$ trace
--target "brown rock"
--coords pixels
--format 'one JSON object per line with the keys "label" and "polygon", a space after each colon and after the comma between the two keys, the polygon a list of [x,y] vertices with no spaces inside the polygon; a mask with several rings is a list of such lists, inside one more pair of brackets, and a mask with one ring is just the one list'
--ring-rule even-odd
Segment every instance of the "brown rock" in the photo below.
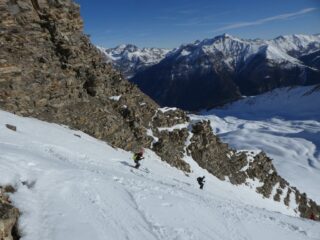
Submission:
{"label": "brown rock", "polygon": [[13,229],[17,223],[18,217],[19,217],[19,213],[18,209],[8,204],[0,202],[0,239],[7,240],[12,240],[14,239],[12,235]]}
{"label": "brown rock", "polygon": [[7,240],[14,240],[19,239],[19,235],[17,229],[17,223],[19,215],[19,213],[18,209],[12,206],[9,197],[6,193],[12,193],[15,191],[13,187],[8,185],[9,186],[1,187],[0,185],[0,239]]}

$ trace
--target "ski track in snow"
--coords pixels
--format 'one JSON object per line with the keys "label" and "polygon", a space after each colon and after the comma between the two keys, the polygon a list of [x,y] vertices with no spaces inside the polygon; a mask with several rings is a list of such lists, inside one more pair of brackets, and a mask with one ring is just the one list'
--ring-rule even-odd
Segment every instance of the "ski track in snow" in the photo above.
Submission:
{"label": "ski track in snow", "polygon": [[[134,163],[129,152],[113,148],[83,133],[33,119],[18,117],[0,110],[0,184],[10,183],[16,186],[17,192],[10,197],[21,211],[20,226],[23,234],[22,240],[102,239],[126,240],[221,240],[284,239],[296,240],[307,239],[320,239],[320,223],[294,217],[293,211],[271,200],[263,198],[247,187],[237,187],[208,175],[206,171],[193,164],[194,172],[188,177],[182,172],[161,161],[153,152],[147,150],[141,169],[133,169],[129,165]],[[206,182],[204,190],[200,190],[195,180],[198,175],[206,175]],[[17,132],[13,132],[5,127],[6,122],[17,126]],[[81,138],[74,136],[76,132]],[[146,168],[150,172],[143,172]]]}

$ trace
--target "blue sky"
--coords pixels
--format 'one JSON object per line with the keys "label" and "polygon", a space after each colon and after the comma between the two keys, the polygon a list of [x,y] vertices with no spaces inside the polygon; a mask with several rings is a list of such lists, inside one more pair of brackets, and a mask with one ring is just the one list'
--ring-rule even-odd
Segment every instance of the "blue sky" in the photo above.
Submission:
{"label": "blue sky", "polygon": [[131,43],[141,47],[156,47],[173,48],[185,43],[193,42],[198,39],[210,38],[225,33],[244,38],[262,38],[267,39],[286,34],[309,34],[320,33],[320,0],[222,0],[218,1],[214,0],[89,0],[75,0],[81,7],[81,14],[85,22],[85,32],[91,35],[91,39],[95,44],[107,47],[112,47],[124,43]]}

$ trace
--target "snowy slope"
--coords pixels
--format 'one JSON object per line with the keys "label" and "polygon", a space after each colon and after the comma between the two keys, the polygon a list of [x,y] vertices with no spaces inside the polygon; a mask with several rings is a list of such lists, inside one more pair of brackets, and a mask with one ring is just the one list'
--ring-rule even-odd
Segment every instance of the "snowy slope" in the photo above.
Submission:
{"label": "snowy slope", "polygon": [[[232,114],[249,118],[259,118],[257,117],[266,118],[272,116],[282,117],[287,119],[302,120],[310,119],[311,120],[320,120],[320,85],[316,86],[281,88],[256,96],[245,98],[236,102],[232,103],[221,109],[221,115],[222,114]],[[220,111],[219,109],[212,110],[212,114]],[[205,114],[210,114],[210,110],[209,112],[202,112]]]}
{"label": "snowy slope", "polygon": [[[18,191],[11,196],[13,202],[22,212],[20,223],[24,240],[55,240],[110,239],[117,240],[128,239],[132,240],[173,239],[229,240],[246,239],[288,239],[292,240],[311,239],[320,239],[320,223],[294,217],[295,211],[269,199],[264,199],[246,186],[235,187],[227,182],[222,182],[211,176],[201,169],[190,159],[194,171],[189,177],[161,161],[154,153],[147,151],[142,170],[134,170],[129,166],[132,162],[130,153],[116,149],[81,132],[70,130],[66,127],[50,124],[33,119],[18,117],[0,110],[0,184],[14,184]],[[198,175],[207,175],[207,182],[203,191],[199,190],[195,180]],[[17,133],[5,127],[6,122],[17,126]]]}
{"label": "snowy slope", "polygon": [[251,150],[263,150],[274,160],[273,162],[279,174],[289,181],[293,185],[306,192],[312,198],[318,202],[320,201],[320,195],[318,183],[320,182],[320,92],[312,86],[310,87],[283,88],[255,97],[249,97],[229,105],[223,109],[212,110],[209,112],[203,112],[201,116],[192,116],[196,119],[210,119],[212,127],[217,134],[234,148]]}

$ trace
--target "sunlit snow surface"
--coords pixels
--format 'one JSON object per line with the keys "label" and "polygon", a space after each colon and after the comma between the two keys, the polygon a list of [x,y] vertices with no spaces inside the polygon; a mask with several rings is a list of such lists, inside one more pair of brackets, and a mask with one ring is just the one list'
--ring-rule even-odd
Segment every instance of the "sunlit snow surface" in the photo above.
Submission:
{"label": "sunlit snow surface", "polygon": [[[22,240],[86,240],[90,239],[101,240],[111,239],[116,240],[128,239],[132,240],[175,239],[186,240],[191,239],[195,240],[282,239],[298,240],[303,239],[320,239],[320,223],[295,217],[295,212],[281,204],[268,199],[264,199],[248,186],[237,187],[208,175],[206,171],[200,169],[192,159],[187,159],[191,164],[194,172],[188,176],[163,162],[151,151],[146,151],[146,158],[142,163],[142,170],[134,170],[129,166],[132,162],[131,153],[115,149],[81,132],[71,130],[66,127],[51,124],[28,118],[24,118],[0,111],[0,184],[13,184],[18,190],[10,197],[21,212],[20,227],[23,235]],[[207,175],[205,190],[199,190],[195,178],[200,175]],[[17,126],[17,133],[4,127],[7,123]]]}
{"label": "sunlit snow surface", "polygon": [[202,113],[206,116],[192,116],[196,119],[210,119],[212,128],[222,139],[236,149],[259,150],[263,150],[271,157],[278,172],[293,185],[306,192],[308,196],[320,203],[320,190],[319,186],[320,180],[320,91],[313,91],[315,87],[299,87],[295,88],[288,88],[278,89],[268,93],[255,97],[250,97],[232,104],[223,109]]}

